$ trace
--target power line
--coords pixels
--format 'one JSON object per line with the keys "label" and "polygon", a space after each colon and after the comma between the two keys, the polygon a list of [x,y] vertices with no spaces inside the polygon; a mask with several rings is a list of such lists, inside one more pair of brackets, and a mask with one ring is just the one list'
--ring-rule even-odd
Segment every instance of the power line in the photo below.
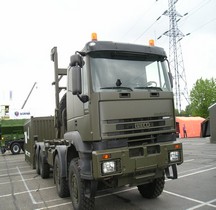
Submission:
{"label": "power line", "polygon": [[202,2],[198,5],[192,9],[187,12],[188,15],[187,16],[182,22],[181,20],[180,26],[184,25],[186,22],[186,20],[197,12],[204,7],[208,5],[207,4],[211,2],[213,0],[206,0],[208,1],[204,1]]}
{"label": "power line", "polygon": [[151,6],[145,10],[144,15],[144,16],[142,14],[142,17],[139,17],[136,22],[131,26],[133,27],[129,27],[131,28],[122,36],[122,40],[130,31],[132,31],[135,27],[140,21],[140,20],[144,18],[145,15],[146,16],[154,7],[155,2],[156,4],[156,0],[152,5],[151,3]]}
{"label": "power line", "polygon": [[151,24],[141,35],[134,40],[134,42],[135,42],[141,38],[151,27],[155,24],[157,20]]}
{"label": "power line", "polygon": [[189,33],[189,34],[194,33],[194,32],[199,30],[212,22],[216,21],[216,18],[214,18],[205,23],[200,26]]}
{"label": "power line", "polygon": [[[180,26],[181,24],[181,27],[184,23],[185,24],[187,19],[193,15],[201,9],[208,5],[212,0],[205,0],[207,1],[203,1],[199,3],[200,4],[196,6],[187,12],[183,15],[181,15],[178,17],[180,18],[175,21],[179,22],[179,21],[183,19],[182,18],[182,17],[186,17],[183,20],[183,24],[182,24],[182,20]],[[142,34],[137,37],[134,41],[135,42],[139,39],[150,29],[151,29],[154,24],[159,20],[161,20],[159,19],[169,11],[166,10],[163,14],[156,19],[156,21],[155,21],[143,32],[142,33]],[[194,30],[184,35],[183,36],[180,40],[184,37],[187,36],[203,27],[208,24],[216,20],[216,18],[214,18],[209,21],[203,24]],[[165,32],[159,37],[158,38],[159,40],[162,36],[163,34],[164,36],[167,31]],[[178,0],[176,0],[175,2],[176,4]],[[177,16],[179,15],[177,12]],[[157,1],[159,0],[155,0]]]}

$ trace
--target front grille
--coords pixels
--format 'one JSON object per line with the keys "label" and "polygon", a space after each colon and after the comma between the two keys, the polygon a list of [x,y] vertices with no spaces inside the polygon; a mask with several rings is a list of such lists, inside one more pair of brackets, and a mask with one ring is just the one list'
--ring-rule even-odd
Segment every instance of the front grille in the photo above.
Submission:
{"label": "front grille", "polygon": [[105,134],[108,136],[113,136],[135,134],[144,133],[148,132],[157,131],[166,130],[171,128],[170,125],[166,125],[165,121],[166,120],[161,117],[150,117],[146,118],[140,118],[128,119],[112,120],[108,120],[104,122],[104,124],[111,125],[111,124],[116,126],[114,127],[117,128],[113,131],[104,133]]}
{"label": "front grille", "polygon": [[171,122],[170,117],[148,117],[142,118],[144,117],[140,118],[124,119],[120,119],[106,120],[102,121],[102,133],[103,137],[107,138],[116,138],[114,139],[123,138],[127,137],[126,138],[130,147],[139,144],[147,143],[151,143],[155,142],[157,134],[168,132],[171,128]]}

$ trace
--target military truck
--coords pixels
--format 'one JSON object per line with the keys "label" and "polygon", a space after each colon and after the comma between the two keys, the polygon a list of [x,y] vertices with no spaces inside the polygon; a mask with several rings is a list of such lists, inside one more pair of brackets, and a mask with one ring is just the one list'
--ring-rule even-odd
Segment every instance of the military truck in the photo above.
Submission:
{"label": "military truck", "polygon": [[[54,63],[54,79],[56,106],[54,120],[55,138],[49,139],[43,138],[42,133],[39,141],[36,131],[28,141],[33,145],[33,154],[27,154],[34,157],[35,166],[37,172],[43,178],[48,178],[52,172],[58,195],[62,197],[71,196],[73,208],[77,210],[84,209],[94,209],[95,203],[95,196],[105,189],[114,189],[126,186],[137,186],[139,191],[144,198],[157,198],[164,190],[165,178],[177,179],[177,165],[183,164],[183,152],[181,143],[176,142],[175,114],[172,87],[172,78],[164,49],[157,47],[107,41],[98,41],[93,33],[93,39],[84,46],[83,50],[77,51],[71,56],[68,68],[58,68],[57,46],[51,50],[51,59]],[[68,84],[62,86],[65,77]],[[26,124],[26,133],[29,128]]]}
{"label": "military truck", "polygon": [[23,127],[26,120],[24,119],[3,119],[1,120],[0,121],[0,149],[2,154],[3,154],[8,150],[9,150],[13,153],[11,154],[19,154],[22,149],[24,152],[24,127]]}

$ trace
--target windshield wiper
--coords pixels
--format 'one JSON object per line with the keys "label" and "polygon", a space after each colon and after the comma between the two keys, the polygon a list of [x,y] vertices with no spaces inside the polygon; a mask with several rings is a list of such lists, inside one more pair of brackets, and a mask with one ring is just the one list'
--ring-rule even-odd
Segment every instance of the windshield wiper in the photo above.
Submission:
{"label": "windshield wiper", "polygon": [[99,89],[120,89],[133,91],[133,89],[129,87],[118,86],[115,86],[111,87],[102,87]]}
{"label": "windshield wiper", "polygon": [[162,88],[158,87],[153,87],[149,86],[151,87],[134,87],[134,89],[142,89],[155,90],[163,91]]}

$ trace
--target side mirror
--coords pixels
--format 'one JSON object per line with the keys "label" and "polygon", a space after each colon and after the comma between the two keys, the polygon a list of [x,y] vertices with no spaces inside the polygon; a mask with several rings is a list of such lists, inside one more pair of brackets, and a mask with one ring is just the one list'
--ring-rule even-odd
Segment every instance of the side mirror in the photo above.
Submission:
{"label": "side mirror", "polygon": [[72,94],[77,96],[83,103],[87,103],[85,102],[89,101],[89,97],[86,95],[79,95],[82,94],[82,87],[81,70],[82,66],[83,68],[84,63],[83,58],[78,54],[74,54],[76,55],[71,56],[70,60],[70,64],[69,64],[72,69]]}
{"label": "side mirror", "polygon": [[81,76],[81,69],[83,65],[83,61],[82,57],[78,54],[74,54],[76,55],[72,55],[70,59],[70,63],[69,66],[72,67],[72,91],[73,95],[78,95],[82,93],[82,89]]}
{"label": "side mirror", "polygon": [[73,95],[77,95],[82,93],[81,76],[81,70],[80,66],[75,66],[73,67],[72,68],[72,91]]}

